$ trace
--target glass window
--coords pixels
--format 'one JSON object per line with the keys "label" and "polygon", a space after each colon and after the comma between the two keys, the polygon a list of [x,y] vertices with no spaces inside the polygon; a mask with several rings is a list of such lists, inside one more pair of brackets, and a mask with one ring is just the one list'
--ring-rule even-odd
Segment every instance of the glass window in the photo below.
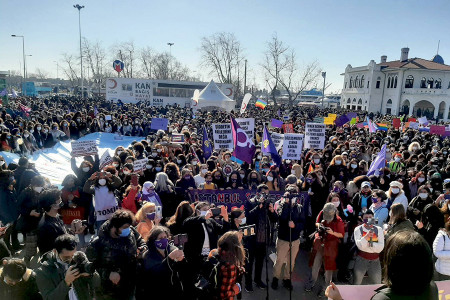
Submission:
{"label": "glass window", "polygon": [[181,89],[171,88],[170,91],[170,97],[186,98],[186,91],[185,89]]}
{"label": "glass window", "polygon": [[391,86],[391,77],[388,77],[387,89],[388,88],[392,87]]}
{"label": "glass window", "polygon": [[420,88],[426,88],[427,87],[426,82],[426,78],[424,77],[422,77],[421,81]]}
{"label": "glass window", "polygon": [[427,82],[427,87],[428,89],[432,89],[434,84],[434,80],[433,78],[429,78]]}
{"label": "glass window", "polygon": [[377,89],[380,88],[381,80],[381,78],[379,77],[377,78],[376,87]]}
{"label": "glass window", "polygon": [[405,88],[413,88],[414,81],[414,77],[412,75],[408,75],[405,82]]}
{"label": "glass window", "polygon": [[358,104],[362,104],[362,100],[361,97],[358,101]]}
{"label": "glass window", "polygon": [[132,91],[132,85],[130,84],[122,84],[122,90],[125,91]]}
{"label": "glass window", "polygon": [[392,101],[393,100],[389,99],[388,98],[387,105],[392,105]]}
{"label": "glass window", "polygon": [[398,76],[395,76],[393,87],[396,88],[397,88],[397,86]]}
{"label": "glass window", "polygon": [[365,87],[364,86],[364,75],[362,75],[360,85],[361,88]]}
{"label": "glass window", "polygon": [[356,89],[357,87],[358,89],[359,85],[358,76],[356,76],[354,84]]}
{"label": "glass window", "polygon": [[350,81],[349,88],[352,88],[353,79],[354,78],[350,77]]}
{"label": "glass window", "polygon": [[435,88],[437,89],[441,89],[442,85],[442,83],[441,79],[437,79],[435,82]]}
{"label": "glass window", "polygon": [[154,88],[153,91],[153,96],[160,96],[169,97],[169,88]]}
{"label": "glass window", "polygon": [[347,103],[351,103],[351,100],[352,99],[348,98]]}

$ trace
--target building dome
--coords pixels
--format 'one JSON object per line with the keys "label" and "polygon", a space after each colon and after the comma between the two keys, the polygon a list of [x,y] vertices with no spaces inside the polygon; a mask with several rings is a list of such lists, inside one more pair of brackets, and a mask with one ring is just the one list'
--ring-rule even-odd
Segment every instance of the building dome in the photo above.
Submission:
{"label": "building dome", "polygon": [[442,57],[438,54],[437,54],[433,57],[432,61],[436,63],[443,64],[444,64],[444,61]]}

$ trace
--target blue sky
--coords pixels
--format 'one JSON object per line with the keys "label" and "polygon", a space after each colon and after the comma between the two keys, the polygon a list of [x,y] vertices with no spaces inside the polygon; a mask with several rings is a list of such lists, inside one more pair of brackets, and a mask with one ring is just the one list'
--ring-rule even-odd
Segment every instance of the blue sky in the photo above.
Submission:
{"label": "blue sky", "polygon": [[255,80],[262,82],[260,77],[261,69],[259,65],[262,61],[266,43],[276,31],[283,42],[295,49],[300,64],[317,60],[326,72],[331,85],[329,92],[342,89],[342,75],[348,63],[354,66],[367,65],[372,58],[378,63],[381,55],[386,54],[389,60],[397,60],[400,56],[400,48],[406,46],[410,47],[410,56],[430,59],[436,54],[437,42],[441,40],[439,53],[450,63],[450,41],[447,31],[450,26],[450,1],[438,0],[428,2],[412,0],[397,1],[389,0],[368,1],[340,0],[281,0],[277,1],[259,0],[231,0],[223,1],[189,0],[148,1],[142,0],[115,1],[109,0],[82,1],[40,0],[1,0],[0,5],[0,14],[3,20],[0,31],[0,70],[19,69],[22,58],[21,39],[9,37],[11,34],[26,35],[26,52],[32,55],[28,60],[28,72],[32,73],[38,67],[56,76],[56,61],[61,61],[61,53],[78,53],[78,13],[73,4],[86,5],[82,12],[82,35],[92,41],[99,40],[108,48],[114,43],[133,40],[138,47],[149,46],[159,51],[168,50],[167,42],[174,42],[172,54],[191,69],[201,73],[204,80],[209,80],[206,70],[199,69],[200,58],[199,47],[201,38],[220,31],[233,32],[241,42],[248,60],[249,73],[248,82]]}

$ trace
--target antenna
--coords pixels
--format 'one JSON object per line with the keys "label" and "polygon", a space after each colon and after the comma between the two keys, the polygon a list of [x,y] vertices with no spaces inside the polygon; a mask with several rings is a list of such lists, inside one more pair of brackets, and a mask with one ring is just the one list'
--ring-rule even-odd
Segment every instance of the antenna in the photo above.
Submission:
{"label": "antenna", "polygon": [[438,41],[437,54],[439,53],[440,41],[439,39]]}

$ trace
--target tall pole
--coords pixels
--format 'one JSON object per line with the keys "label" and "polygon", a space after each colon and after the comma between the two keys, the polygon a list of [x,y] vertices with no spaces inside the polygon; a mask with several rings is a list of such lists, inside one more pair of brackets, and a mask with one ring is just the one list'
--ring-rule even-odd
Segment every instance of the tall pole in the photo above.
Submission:
{"label": "tall pole", "polygon": [[169,45],[169,51],[170,55],[169,59],[169,63],[168,67],[169,69],[167,73],[168,80],[169,78],[170,80],[171,66],[172,58],[171,51],[171,47],[175,44],[172,42],[168,42],[167,45]]}
{"label": "tall pole", "polygon": [[[28,76],[28,69],[25,61],[26,69],[26,79]],[[27,56],[30,57],[33,55],[25,55],[25,59]]]}
{"label": "tall pole", "polygon": [[24,36],[22,35],[10,35],[13,37],[18,37],[22,38],[23,58],[23,73],[22,90],[22,95],[24,95],[23,86],[23,85],[26,81],[26,62],[25,51]]}
{"label": "tall pole", "polygon": [[80,56],[80,60],[81,78],[81,98],[84,99],[84,87],[83,68],[82,49],[81,29],[81,9],[85,7],[78,4],[77,4],[73,6],[75,7],[73,8],[77,8],[79,13],[79,40]]}
{"label": "tall pole", "polygon": [[323,86],[323,90],[322,105],[322,109],[324,106],[325,90],[326,74],[326,72],[322,72],[322,76],[324,79]]}
{"label": "tall pole", "polygon": [[247,59],[245,59],[244,75],[244,96],[246,93],[246,84],[247,68]]}

